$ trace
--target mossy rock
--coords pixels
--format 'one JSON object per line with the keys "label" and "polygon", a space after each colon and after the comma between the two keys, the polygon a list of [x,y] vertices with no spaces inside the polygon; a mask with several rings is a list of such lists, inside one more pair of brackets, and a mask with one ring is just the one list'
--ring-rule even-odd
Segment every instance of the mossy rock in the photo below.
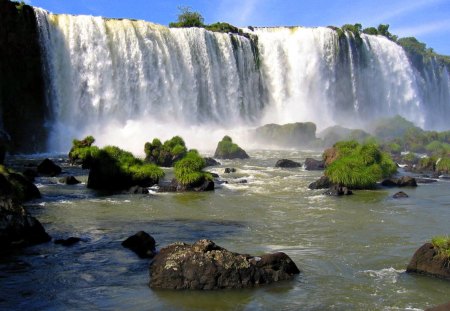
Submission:
{"label": "mossy rock", "polygon": [[174,168],[175,178],[172,182],[170,187],[176,191],[209,191],[214,190],[214,184],[212,174],[202,171],[206,164],[205,160],[200,156],[196,150],[192,150],[187,153],[185,157],[176,163]]}
{"label": "mossy rock", "polygon": [[228,136],[225,136],[218,144],[218,145],[215,151],[214,158],[223,159],[244,159],[249,158],[248,154],[240,147],[237,144],[233,143],[232,138]]}
{"label": "mossy rock", "polygon": [[298,122],[296,123],[291,123],[282,125],[274,124],[269,124],[256,128],[253,135],[256,141],[262,144],[267,144],[282,147],[295,147],[308,146],[316,143],[316,125],[311,122],[302,123]]}
{"label": "mossy rock", "polygon": [[19,202],[23,202],[42,197],[37,187],[31,182],[23,175],[7,168],[0,164],[0,195],[10,197]]}
{"label": "mossy rock", "polygon": [[151,163],[161,166],[166,167],[172,167],[175,163],[183,158],[187,153],[187,148],[183,139],[179,136],[175,136],[168,140],[163,143],[157,138],[153,139],[151,143],[149,142],[145,143],[144,150],[146,156],[145,161]]}
{"label": "mossy rock", "polygon": [[74,139],[72,142],[72,147],[69,152],[68,156],[69,158],[69,162],[72,164],[82,165],[83,168],[89,168],[92,160],[95,155],[99,150],[99,148],[95,146],[92,146],[96,139],[92,136],[88,136],[81,140]]}

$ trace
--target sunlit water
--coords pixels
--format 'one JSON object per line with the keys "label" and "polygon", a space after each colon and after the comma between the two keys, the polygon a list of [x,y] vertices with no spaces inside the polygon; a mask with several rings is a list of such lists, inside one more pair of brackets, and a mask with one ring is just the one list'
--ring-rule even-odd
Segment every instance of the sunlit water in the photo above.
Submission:
{"label": "sunlit water", "polygon": [[[292,151],[253,151],[249,160],[223,161],[222,166],[209,169],[230,182],[209,193],[197,193],[100,196],[82,185],[68,186],[57,184],[57,178],[41,178],[36,180],[44,198],[30,204],[27,209],[40,220],[53,238],[82,237],[83,241],[71,247],[65,247],[51,243],[35,246],[13,254],[3,255],[0,260],[0,310],[36,309],[67,310],[334,310],[421,310],[450,300],[450,282],[427,277],[405,274],[405,268],[415,250],[434,235],[448,234],[448,221],[450,217],[450,183],[442,180],[436,183],[405,190],[411,198],[395,200],[391,196],[399,189],[384,189],[376,191],[357,191],[354,196],[337,198],[324,196],[320,192],[307,189],[308,184],[320,176],[321,172],[309,172],[302,169],[279,169],[273,167],[277,159],[287,158],[303,162],[307,156],[319,157],[319,153]],[[202,238],[207,238],[232,251],[256,254],[281,250],[291,257],[303,272],[293,280],[255,289],[204,292],[184,291],[156,291],[149,288],[148,260],[139,259],[135,254],[119,245],[123,240],[141,229],[148,232],[156,239],[159,248],[176,241],[193,242]],[[76,175],[85,182],[87,171],[66,166],[65,171]],[[223,174],[224,167],[236,167],[237,173]],[[238,183],[244,179],[248,183]]]}

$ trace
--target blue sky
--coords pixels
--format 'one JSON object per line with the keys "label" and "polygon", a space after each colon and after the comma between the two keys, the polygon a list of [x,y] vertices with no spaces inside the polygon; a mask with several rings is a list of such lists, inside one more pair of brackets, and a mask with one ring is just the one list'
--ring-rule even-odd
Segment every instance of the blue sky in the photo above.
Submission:
{"label": "blue sky", "polygon": [[134,0],[130,1],[118,0],[29,0],[28,3],[56,13],[98,15],[108,17],[115,17],[141,19],[165,25],[176,20],[179,6],[188,6],[202,14],[206,23],[225,21],[237,26],[286,26],[290,25],[309,26],[340,26],[347,23],[353,24],[359,22],[365,27],[376,26],[381,23],[390,25],[390,31],[400,37],[413,36],[435,49],[438,53],[450,55],[450,0],[379,0],[373,1],[351,0],[202,0]]}

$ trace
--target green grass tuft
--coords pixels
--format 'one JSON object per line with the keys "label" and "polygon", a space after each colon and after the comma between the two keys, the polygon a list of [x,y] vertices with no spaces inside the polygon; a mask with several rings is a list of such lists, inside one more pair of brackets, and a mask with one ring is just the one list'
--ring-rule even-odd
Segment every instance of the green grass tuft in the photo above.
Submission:
{"label": "green grass tuft", "polygon": [[206,164],[204,159],[199,155],[197,151],[192,150],[187,153],[185,157],[176,163],[174,169],[175,177],[178,182],[185,186],[191,185],[195,185],[203,182],[206,180],[212,180],[211,174],[202,171]]}
{"label": "green grass tuft", "polygon": [[433,246],[437,249],[438,253],[438,255],[447,259],[450,259],[450,237],[446,236],[436,236],[434,237],[433,237],[431,242]]}

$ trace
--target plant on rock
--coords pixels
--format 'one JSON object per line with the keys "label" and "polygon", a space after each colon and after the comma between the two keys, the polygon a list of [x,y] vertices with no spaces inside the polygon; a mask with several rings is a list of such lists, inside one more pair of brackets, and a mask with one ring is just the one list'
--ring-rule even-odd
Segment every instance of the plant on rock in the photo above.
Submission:
{"label": "plant on rock", "polygon": [[148,142],[144,145],[144,149],[146,156],[145,161],[156,164],[161,166],[168,167],[172,166],[186,155],[187,149],[184,140],[179,136],[175,136],[168,140],[163,143],[157,138],[153,139],[152,143]]}
{"label": "plant on rock", "polygon": [[249,158],[248,154],[245,151],[232,141],[231,137],[227,136],[224,136],[222,140],[219,142],[214,155],[214,158],[225,159],[242,159]]}
{"label": "plant on rock", "polygon": [[434,247],[438,251],[438,255],[444,258],[449,259],[450,259],[450,237],[446,236],[436,236],[434,237],[433,237],[431,242]]}
{"label": "plant on rock", "polygon": [[347,187],[353,189],[369,189],[374,187],[377,181],[389,177],[397,171],[396,165],[388,154],[381,151],[377,145],[373,144],[360,144],[355,141],[347,141],[343,142],[339,142],[334,145],[333,160],[328,162],[329,164],[325,170],[325,174],[330,180],[334,184]]}
{"label": "plant on rock", "polygon": [[176,163],[174,169],[175,177],[179,184],[186,186],[193,187],[198,186],[202,184],[206,181],[212,181],[213,179],[211,174],[201,171],[206,165],[205,160],[200,156],[196,150],[190,150],[185,157]]}
{"label": "plant on rock", "polygon": [[72,143],[72,147],[68,154],[70,163],[73,164],[81,164],[85,168],[89,168],[91,162],[93,157],[98,153],[99,149],[97,146],[92,146],[96,139],[92,136],[88,136],[81,140],[74,139]]}

